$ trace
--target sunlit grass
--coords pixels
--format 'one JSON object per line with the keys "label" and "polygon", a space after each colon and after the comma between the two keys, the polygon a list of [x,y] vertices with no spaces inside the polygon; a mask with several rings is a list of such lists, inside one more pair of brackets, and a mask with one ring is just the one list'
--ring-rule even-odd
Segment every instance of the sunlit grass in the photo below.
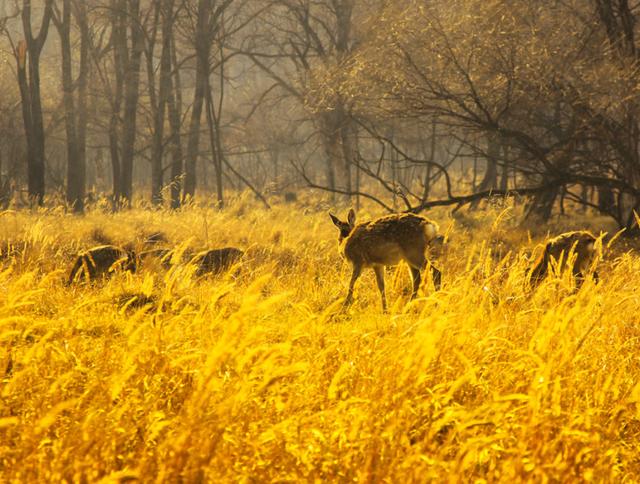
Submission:
{"label": "sunlit grass", "polygon": [[[524,291],[524,272],[536,243],[498,212],[485,216],[472,231],[454,223],[447,251],[437,263],[444,273],[444,289],[436,294],[426,286],[421,298],[409,305],[409,277],[405,267],[388,271],[390,314],[383,314],[372,274],[365,274],[358,283],[355,303],[344,315],[338,312],[349,278],[349,267],[339,259],[335,230],[325,212],[278,206],[268,212],[243,199],[224,211],[193,207],[177,213],[135,210],[114,215],[94,211],[81,219],[58,211],[0,213],[0,240],[16,247],[0,264],[0,478],[25,482],[137,478],[162,481],[234,481],[365,480],[399,482],[435,480],[574,480],[580,477],[608,481],[640,475],[640,295],[640,260],[632,253],[609,254],[600,271],[603,282],[596,287],[591,280],[576,294],[568,277],[549,279],[532,296]],[[96,228],[115,244],[140,244],[146,234],[163,230],[171,247],[196,248],[236,246],[248,251],[240,270],[216,277],[194,280],[182,266],[167,271],[150,262],[135,274],[122,274],[94,285],[63,285],[76,251],[95,245]],[[450,224],[444,212],[432,215],[445,230]]]}

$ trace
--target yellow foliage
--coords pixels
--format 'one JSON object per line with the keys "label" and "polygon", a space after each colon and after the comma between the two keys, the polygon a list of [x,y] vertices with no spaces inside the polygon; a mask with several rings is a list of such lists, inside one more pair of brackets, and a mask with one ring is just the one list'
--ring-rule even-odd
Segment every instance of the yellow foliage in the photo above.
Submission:
{"label": "yellow foliage", "polygon": [[[409,303],[409,276],[403,268],[390,290],[391,314],[382,314],[373,274],[364,274],[356,288],[356,302],[346,313],[339,312],[351,271],[337,254],[337,234],[325,212],[309,212],[276,205],[272,211],[234,206],[222,211],[194,206],[173,213],[135,209],[114,215],[97,212],[74,218],[57,211],[4,213],[0,239],[18,248],[0,261],[0,480],[25,482],[96,481],[222,482],[345,481],[405,482],[446,481],[625,481],[640,475],[640,296],[640,260],[632,253],[616,255],[606,247],[599,286],[588,280],[577,293],[568,274],[553,274],[532,294],[526,293],[524,281],[530,251],[541,241],[511,227],[507,210],[471,230],[452,228],[449,245],[436,265],[443,270],[444,289],[437,292],[425,285],[419,299]],[[98,244],[90,238],[97,228],[115,244],[139,243],[148,232],[165,231],[169,247],[181,252],[233,245],[247,251],[243,262],[225,274],[196,279],[188,267],[179,264],[167,270],[161,264],[143,261],[135,274],[117,273],[107,280],[68,286],[64,283],[76,252]],[[429,214],[444,227],[452,225],[443,213]],[[502,246],[498,256],[492,241],[499,235]]]}

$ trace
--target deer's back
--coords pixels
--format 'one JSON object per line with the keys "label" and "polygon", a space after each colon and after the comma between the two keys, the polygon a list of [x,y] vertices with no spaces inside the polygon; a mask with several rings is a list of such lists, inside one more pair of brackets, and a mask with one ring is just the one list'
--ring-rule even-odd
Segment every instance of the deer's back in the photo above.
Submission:
{"label": "deer's back", "polygon": [[547,242],[544,257],[548,258],[551,257],[558,260],[562,257],[565,262],[572,250],[575,255],[575,268],[581,270],[586,270],[591,264],[596,254],[595,245],[597,238],[592,234],[586,231],[575,231],[562,234]]}
{"label": "deer's back", "polygon": [[194,257],[193,262],[197,267],[196,274],[201,275],[208,272],[215,273],[223,271],[229,268],[244,255],[243,251],[234,247],[226,247],[219,249],[213,249],[200,253]]}
{"label": "deer's back", "polygon": [[122,262],[121,269],[136,271],[136,263],[135,258],[130,257],[126,250],[116,246],[110,245],[94,247],[82,252],[78,255],[69,275],[69,284],[73,282],[80,272],[89,279],[93,279],[99,276],[106,276],[115,264]]}
{"label": "deer's back", "polygon": [[566,255],[573,249],[578,258],[592,257],[595,252],[595,247],[596,237],[590,233],[585,231],[577,231],[563,234],[549,241],[547,245],[547,252],[558,259],[563,251]]}
{"label": "deer's back", "polygon": [[129,258],[127,252],[123,249],[119,247],[111,245],[105,245],[92,248],[83,252],[78,256],[85,259],[96,267],[108,269],[112,265],[119,260],[126,258]]}
{"label": "deer's back", "polygon": [[429,240],[425,232],[425,226],[433,223],[424,217],[412,214],[401,214],[383,217],[373,221],[358,224],[344,242],[344,254],[349,260],[362,263],[366,265],[394,265],[404,259],[406,254],[413,251],[424,253]]}

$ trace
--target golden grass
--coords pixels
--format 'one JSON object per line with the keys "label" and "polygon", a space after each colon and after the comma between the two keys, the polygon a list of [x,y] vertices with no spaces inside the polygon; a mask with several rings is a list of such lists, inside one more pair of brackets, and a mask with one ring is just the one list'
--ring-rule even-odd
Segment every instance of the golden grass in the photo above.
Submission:
{"label": "golden grass", "polygon": [[[444,273],[444,289],[436,293],[425,288],[424,297],[408,305],[409,278],[404,267],[388,275],[390,314],[383,314],[372,274],[364,274],[356,289],[356,302],[347,314],[336,315],[347,286],[350,268],[339,259],[335,231],[325,211],[311,212],[277,205],[270,213],[244,201],[222,212],[193,207],[177,213],[136,210],[113,215],[94,211],[81,219],[58,211],[0,213],[0,239],[16,248],[0,264],[0,481],[111,481],[139,478],[145,481],[417,481],[630,480],[640,474],[640,259],[631,253],[608,257],[600,271],[603,284],[588,283],[574,294],[569,277],[551,278],[531,297],[522,290],[527,253],[535,247],[524,232],[511,230],[509,217],[489,216],[472,231],[453,225],[450,247],[438,263]],[[92,285],[63,285],[75,253],[105,237],[121,245],[158,230],[166,232],[171,246],[200,248],[232,245],[247,249],[248,256],[239,273],[195,281],[180,267],[167,272],[150,263],[135,274],[118,274],[110,280]],[[445,228],[449,223],[443,213],[432,216]],[[491,255],[501,249],[504,260]]]}

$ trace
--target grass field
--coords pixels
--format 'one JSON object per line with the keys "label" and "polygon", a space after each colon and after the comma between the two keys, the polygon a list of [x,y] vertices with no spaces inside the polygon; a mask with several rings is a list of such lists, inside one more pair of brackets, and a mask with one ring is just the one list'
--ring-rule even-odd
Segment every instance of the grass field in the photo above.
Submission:
{"label": "grass field", "polygon": [[[405,266],[387,273],[390,314],[383,314],[371,270],[357,283],[355,304],[344,314],[338,313],[351,270],[337,252],[337,233],[325,210],[280,205],[267,212],[244,198],[224,211],[193,207],[177,213],[136,209],[114,215],[95,211],[80,219],[60,211],[0,213],[0,240],[14,248],[0,260],[0,481],[97,481],[101,480],[290,482],[297,481],[515,481],[636,480],[640,469],[640,258],[622,249],[605,252],[599,286],[589,281],[576,293],[568,276],[550,278],[532,296],[523,290],[527,256],[540,250],[541,237],[516,228],[510,211],[488,211],[454,223],[443,211],[430,214],[451,237],[446,250],[435,262],[445,273],[440,293],[425,287],[421,298],[408,305],[409,277]],[[241,268],[222,276],[194,280],[182,266],[167,271],[149,262],[135,274],[118,274],[103,283],[64,285],[76,252],[107,240],[120,244],[137,241],[158,230],[165,232],[172,248],[238,246],[248,251]],[[361,217],[382,215],[372,209]]]}

